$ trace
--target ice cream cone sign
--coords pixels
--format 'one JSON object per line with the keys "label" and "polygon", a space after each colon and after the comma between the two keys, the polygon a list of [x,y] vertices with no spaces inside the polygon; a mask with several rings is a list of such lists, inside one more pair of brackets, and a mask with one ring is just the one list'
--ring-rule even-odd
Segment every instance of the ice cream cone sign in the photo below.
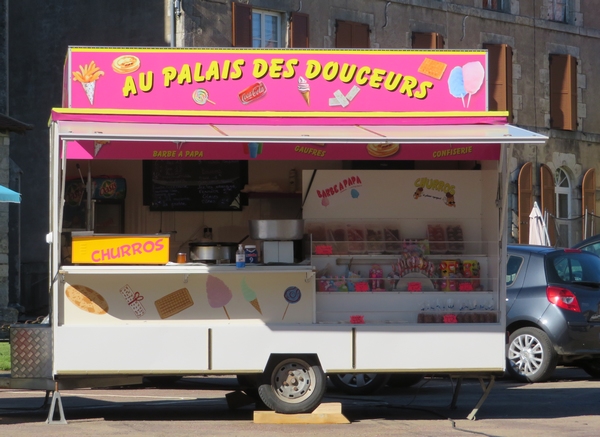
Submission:
{"label": "ice cream cone sign", "polygon": [[93,105],[95,92],[96,82],[105,72],[101,71],[94,61],[90,61],[90,63],[83,66],[79,65],[79,71],[73,71],[73,80],[81,83],[84,90],[89,101],[91,105]]}
{"label": "ice cream cone sign", "polygon": [[250,288],[247,284],[244,277],[241,284],[241,288],[244,299],[248,302],[262,315],[261,308],[256,295],[255,291]]}
{"label": "ice cream cone sign", "polygon": [[298,90],[301,94],[307,105],[310,105],[310,86],[308,82],[302,77],[299,77],[298,82]]}

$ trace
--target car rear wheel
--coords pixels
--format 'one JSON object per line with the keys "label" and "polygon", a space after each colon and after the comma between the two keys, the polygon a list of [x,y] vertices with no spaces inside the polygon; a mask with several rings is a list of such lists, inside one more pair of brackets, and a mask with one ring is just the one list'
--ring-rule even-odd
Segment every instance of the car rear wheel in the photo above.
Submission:
{"label": "car rear wheel", "polygon": [[328,376],[333,385],[345,393],[352,395],[365,395],[374,393],[386,384],[390,378],[390,375],[385,373],[348,373],[344,374],[329,374]]}
{"label": "car rear wheel", "polygon": [[507,372],[514,378],[523,382],[541,382],[547,380],[552,374],[556,368],[558,357],[548,336],[541,329],[530,327],[526,327],[517,330],[510,335],[507,351]]}

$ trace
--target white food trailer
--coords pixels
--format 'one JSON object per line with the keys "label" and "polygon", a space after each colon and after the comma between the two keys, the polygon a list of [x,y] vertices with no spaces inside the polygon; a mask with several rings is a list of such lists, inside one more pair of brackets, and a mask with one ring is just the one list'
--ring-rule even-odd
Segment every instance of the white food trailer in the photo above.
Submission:
{"label": "white food trailer", "polygon": [[[546,137],[506,124],[506,113],[487,111],[487,53],[483,51],[365,51],[87,48],[71,47],[65,65],[65,97],[62,108],[53,109],[50,127],[50,314],[48,324],[11,327],[13,370],[6,386],[53,390],[52,417],[60,389],[139,382],[143,375],[246,375],[256,383],[262,402],[279,413],[312,412],[323,399],[327,374],[370,373],[438,374],[492,378],[505,370],[505,280],[507,161],[513,143],[543,144]],[[97,179],[91,172],[116,170],[127,182],[127,201],[139,216],[159,212],[163,201],[174,211],[188,211],[191,203],[212,209],[230,188],[235,193],[225,206],[244,232],[267,214],[243,205],[244,190],[222,174],[196,179],[194,193],[183,194],[177,184],[190,185],[190,174],[167,177],[178,166],[156,167],[156,163],[207,163],[224,161],[247,163],[250,183],[255,172],[292,162],[301,167],[301,216],[283,217],[302,224],[301,236],[253,235],[263,262],[236,268],[235,262],[207,263],[190,248],[186,262],[175,262],[181,247],[169,231],[152,232],[126,223],[121,232],[97,233],[91,220],[96,190],[113,197],[122,182],[107,175]],[[85,210],[80,232],[67,232],[65,205],[72,199]],[[458,70],[461,75],[462,96],[449,76]],[[142,166],[150,175],[150,187],[141,181]],[[83,179],[78,190],[72,188],[72,177]],[[277,221],[267,222],[267,231],[277,229]],[[163,187],[153,186],[161,176]],[[392,167],[382,171],[381,161]]]}

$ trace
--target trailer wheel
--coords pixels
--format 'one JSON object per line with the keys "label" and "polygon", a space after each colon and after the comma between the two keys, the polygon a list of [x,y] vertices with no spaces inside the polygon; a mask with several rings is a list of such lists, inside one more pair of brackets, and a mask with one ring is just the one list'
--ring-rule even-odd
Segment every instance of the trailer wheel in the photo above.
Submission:
{"label": "trailer wheel", "polygon": [[387,384],[390,378],[390,375],[386,373],[348,373],[344,374],[328,374],[329,378],[333,385],[345,393],[351,395],[366,395],[374,393]]}
{"label": "trailer wheel", "polygon": [[279,413],[291,414],[312,412],[321,402],[326,390],[326,377],[316,358],[306,357],[291,357],[287,356],[272,360],[267,367],[265,372],[262,376],[258,389],[259,396],[268,408]]}

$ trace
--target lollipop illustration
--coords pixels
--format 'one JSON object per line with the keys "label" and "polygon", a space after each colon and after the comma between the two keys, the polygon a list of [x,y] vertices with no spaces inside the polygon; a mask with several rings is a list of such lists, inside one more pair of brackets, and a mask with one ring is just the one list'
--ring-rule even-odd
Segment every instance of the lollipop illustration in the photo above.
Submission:
{"label": "lollipop illustration", "polygon": [[282,320],[284,319],[290,304],[294,304],[300,301],[301,297],[301,293],[300,289],[294,286],[291,286],[286,289],[284,293],[284,297],[285,299],[288,303],[285,310],[283,315]]}
{"label": "lollipop illustration", "polygon": [[262,316],[262,312],[258,301],[256,293],[248,286],[244,278],[242,281],[241,286],[242,293],[245,300],[248,301]]}
{"label": "lollipop illustration", "polygon": [[208,275],[207,279],[206,288],[209,305],[213,308],[223,307],[228,319],[231,319],[226,309],[225,305],[230,302],[233,296],[231,291],[225,284],[222,280],[211,275]]}
{"label": "lollipop illustration", "polygon": [[192,95],[194,102],[200,105],[203,105],[208,102],[214,105],[216,103],[214,102],[208,98],[209,96],[208,92],[204,89],[200,88],[200,89],[195,90]]}

